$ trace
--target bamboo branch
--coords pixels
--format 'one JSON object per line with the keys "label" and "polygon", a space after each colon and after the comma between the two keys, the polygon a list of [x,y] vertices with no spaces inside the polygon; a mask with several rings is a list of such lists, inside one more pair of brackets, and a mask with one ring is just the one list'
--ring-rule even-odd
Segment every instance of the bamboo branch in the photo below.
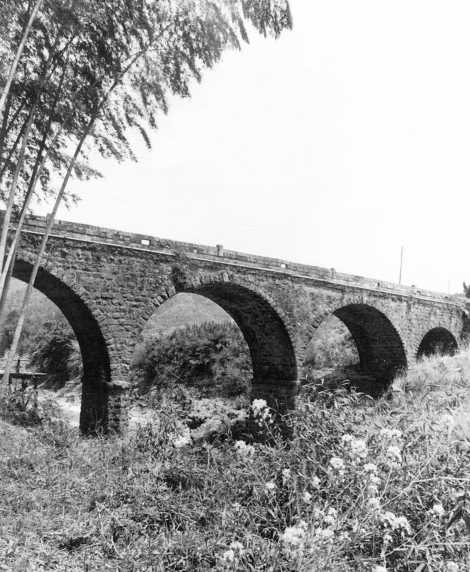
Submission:
{"label": "bamboo branch", "polygon": [[25,44],[33,23],[42,4],[43,0],[36,0],[36,1],[26,26],[23,32],[21,40],[16,52],[15,57],[10,68],[5,87],[0,97],[0,117],[2,117],[6,99],[10,91],[11,85],[16,72],[17,67],[24,49]]}

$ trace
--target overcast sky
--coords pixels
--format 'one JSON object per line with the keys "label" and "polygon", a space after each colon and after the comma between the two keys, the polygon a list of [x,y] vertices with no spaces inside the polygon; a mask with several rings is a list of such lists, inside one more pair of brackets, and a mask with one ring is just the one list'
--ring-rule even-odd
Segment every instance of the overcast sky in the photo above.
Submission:
{"label": "overcast sky", "polygon": [[287,259],[397,282],[401,244],[405,246],[404,283],[442,291],[461,291],[461,281],[470,281],[469,249],[470,129],[470,2],[454,0],[291,0],[295,28],[276,41],[252,37],[252,43],[241,52],[230,53],[195,86],[191,100],[172,100],[169,116],[162,118],[150,152],[141,148],[139,163],[119,165],[110,161],[97,163],[105,175],[101,181],[72,184],[82,197],[81,205],[60,213],[60,218],[174,239],[209,244],[221,243],[227,248]]}

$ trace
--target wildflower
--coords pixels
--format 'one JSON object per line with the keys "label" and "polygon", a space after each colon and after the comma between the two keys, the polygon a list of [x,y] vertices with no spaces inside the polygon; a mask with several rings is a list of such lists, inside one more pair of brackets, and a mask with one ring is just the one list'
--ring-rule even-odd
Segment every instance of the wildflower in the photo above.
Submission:
{"label": "wildflower", "polygon": [[328,525],[333,525],[336,523],[337,517],[337,511],[333,508],[329,508],[324,518],[324,522]]}
{"label": "wildflower", "polygon": [[241,504],[237,502],[233,502],[235,503],[232,503],[232,508],[235,512],[239,512],[241,509]]}
{"label": "wildflower", "polygon": [[445,510],[441,503],[437,503],[435,504],[434,504],[431,510],[432,514],[440,518],[444,516],[445,512]]}
{"label": "wildflower", "polygon": [[329,462],[329,464],[334,471],[336,471],[341,477],[344,473],[345,467],[344,462],[341,458],[337,457],[332,457]]}
{"label": "wildflower", "polygon": [[257,420],[258,424],[269,423],[272,419],[271,413],[268,406],[266,401],[263,399],[255,399],[251,404],[251,408],[253,415]]}
{"label": "wildflower", "polygon": [[377,496],[378,492],[378,487],[374,484],[371,483],[367,486],[366,491],[369,497],[373,497]]}
{"label": "wildflower", "polygon": [[224,562],[229,564],[233,562],[235,558],[235,554],[234,550],[230,549],[227,549],[222,555],[222,557],[221,557]]}
{"label": "wildflower", "polygon": [[380,477],[374,474],[370,474],[369,477],[369,483],[371,483],[373,485],[377,486],[379,485],[381,481]]}
{"label": "wildflower", "polygon": [[379,436],[385,441],[396,441],[401,440],[402,436],[402,432],[400,430],[394,429],[390,429],[384,428],[379,432]]}
{"label": "wildflower", "polygon": [[179,449],[191,444],[192,440],[189,431],[183,435],[181,435],[175,439],[173,441],[173,445],[174,447]]}
{"label": "wildflower", "polygon": [[366,463],[363,468],[364,472],[368,473],[375,474],[378,472],[378,469],[376,465],[372,463]]}
{"label": "wildflower", "polygon": [[[366,489],[368,496],[373,497],[377,495],[378,493],[378,488],[380,484],[381,480],[380,477],[377,476],[375,472],[369,472],[367,473],[368,477],[368,481]],[[375,467],[375,465],[372,466]]]}
{"label": "wildflower", "polygon": [[342,436],[341,442],[355,463],[359,461],[367,456],[368,451],[367,446],[364,440],[355,438],[350,434],[346,434]]}
{"label": "wildflower", "polygon": [[241,440],[239,440],[235,442],[234,447],[238,455],[242,458],[246,459],[252,457],[255,451],[255,449],[252,445],[248,444]]}
{"label": "wildflower", "polygon": [[450,561],[446,563],[446,572],[459,572],[459,565],[452,561]]}
{"label": "wildflower", "polygon": [[334,536],[334,531],[329,528],[317,528],[315,531],[315,538],[321,541],[331,541]]}
{"label": "wildflower", "polygon": [[282,470],[282,481],[283,485],[286,485],[289,481],[291,477],[291,473],[290,469],[286,468]]}
{"label": "wildflower", "polygon": [[240,554],[244,551],[244,547],[242,543],[238,541],[233,541],[230,545],[230,549],[234,551],[234,552],[238,552]]}
{"label": "wildflower", "polygon": [[275,492],[273,491],[277,488],[275,483],[271,481],[270,481],[266,483],[265,483],[264,487],[267,492]]}
{"label": "wildflower", "polygon": [[316,489],[318,489],[320,486],[320,479],[316,476],[314,476],[311,481],[311,486]]}
{"label": "wildflower", "polygon": [[401,463],[402,459],[400,450],[398,446],[392,445],[387,448],[386,453],[386,457],[390,467],[395,467],[399,465]]}
{"label": "wildflower", "polygon": [[302,496],[303,503],[310,504],[312,497],[312,496],[309,492],[305,491]]}
{"label": "wildflower", "polygon": [[369,499],[368,498],[367,504],[368,508],[373,512],[377,512],[381,510],[381,506],[380,503],[378,499],[374,497],[373,497]]}
{"label": "wildflower", "polygon": [[387,572],[386,568],[383,566],[378,565],[373,568],[372,572]]}
{"label": "wildflower", "polygon": [[390,527],[393,531],[400,530],[405,533],[411,534],[411,528],[409,523],[406,517],[402,516],[396,516],[392,511],[387,511],[381,515],[381,519],[384,526]]}
{"label": "wildflower", "polygon": [[307,525],[305,521],[301,520],[296,526],[287,527],[281,537],[282,542],[287,545],[291,548],[297,548],[302,547],[305,541],[306,533],[307,529]]}
{"label": "wildflower", "polygon": [[364,459],[367,456],[368,452],[367,446],[364,440],[360,439],[355,439],[350,442],[350,453],[354,460]]}

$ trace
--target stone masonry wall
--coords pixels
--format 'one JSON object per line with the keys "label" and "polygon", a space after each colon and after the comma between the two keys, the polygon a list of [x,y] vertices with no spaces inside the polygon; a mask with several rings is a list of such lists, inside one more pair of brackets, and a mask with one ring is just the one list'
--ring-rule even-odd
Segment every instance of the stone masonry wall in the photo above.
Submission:
{"label": "stone masonry wall", "polygon": [[[265,397],[282,410],[293,407],[306,346],[322,321],[333,313],[345,322],[356,340],[363,368],[377,374],[387,383],[398,370],[413,364],[421,341],[429,330],[436,328],[447,330],[460,343],[465,321],[464,304],[460,299],[339,273],[329,270],[227,251],[222,249],[169,241],[81,225],[59,222],[49,240],[46,259],[35,286],[54,301],[65,314],[76,334],[82,351],[84,370],[81,427],[86,432],[97,430],[120,430],[125,423],[126,386],[131,358],[145,324],[157,307],[178,292],[194,292],[210,298],[226,310],[239,325],[250,348],[253,362],[253,395]],[[44,223],[42,218],[31,218],[22,239],[14,275],[23,280],[27,279]]]}

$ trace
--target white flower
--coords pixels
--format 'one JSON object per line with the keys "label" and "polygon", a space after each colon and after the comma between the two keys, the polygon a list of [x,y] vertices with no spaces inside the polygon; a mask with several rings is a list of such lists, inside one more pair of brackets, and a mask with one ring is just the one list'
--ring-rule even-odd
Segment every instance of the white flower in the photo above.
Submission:
{"label": "white flower", "polygon": [[173,440],[173,446],[176,448],[182,448],[192,443],[192,440],[188,429],[188,432],[182,435],[181,435]]}
{"label": "white flower", "polygon": [[374,484],[369,484],[367,487],[366,491],[369,497],[375,497],[378,493],[378,487]]}
{"label": "white flower", "polygon": [[402,461],[401,452],[399,447],[394,445],[387,447],[386,453],[386,457],[391,467],[399,465]]}
{"label": "white flower", "polygon": [[268,407],[267,402],[263,399],[254,399],[251,404],[251,407],[254,415],[256,415]]}
{"label": "white flower", "polygon": [[356,457],[360,459],[365,459],[368,453],[368,449],[366,444],[364,440],[360,439],[355,439],[350,442],[350,453],[353,458]]}
{"label": "white flower", "polygon": [[281,537],[282,542],[291,547],[297,548],[303,546],[306,537],[307,525],[305,521],[300,521],[296,526],[287,527]]}
{"label": "white flower", "polygon": [[328,528],[317,528],[315,531],[315,536],[318,540],[323,541],[328,541],[332,540],[334,535],[334,531],[332,529]]}
{"label": "white flower", "polygon": [[402,516],[396,516],[392,511],[387,511],[381,515],[381,519],[384,526],[387,526],[393,530],[400,530],[405,533],[411,534],[411,528],[409,523],[406,517]]}
{"label": "white flower", "polygon": [[237,541],[235,541],[230,544],[230,549],[231,549],[236,552],[241,553],[244,551],[244,547],[242,543]]}
{"label": "white flower", "polygon": [[304,503],[308,504],[311,502],[312,496],[309,492],[305,491],[302,496],[302,499]]}
{"label": "white flower", "polygon": [[237,453],[237,455],[244,459],[252,457],[255,451],[255,447],[249,444],[248,444],[241,440],[239,440],[235,442],[234,447]]}
{"label": "white flower", "polygon": [[236,512],[240,511],[241,507],[241,504],[237,502],[234,502],[232,505],[232,509]]}
{"label": "white flower", "polygon": [[263,423],[263,422],[268,423],[272,420],[272,416],[269,408],[266,401],[263,399],[255,399],[251,404],[251,408],[253,415],[257,420],[259,425]]}
{"label": "white flower", "polygon": [[275,492],[273,491],[277,488],[275,483],[271,481],[265,483],[264,487],[266,491],[271,492]]}
{"label": "white flower", "polygon": [[402,433],[400,430],[394,429],[388,429],[384,428],[379,432],[379,436],[384,440],[387,441],[400,440],[402,437]]}
{"label": "white flower", "polygon": [[387,572],[387,569],[383,566],[378,565],[373,568],[372,572]]}
{"label": "white flower", "polygon": [[286,485],[289,481],[291,477],[291,473],[290,469],[286,468],[282,470],[282,481],[283,485]]}
{"label": "white flower", "polygon": [[367,446],[364,440],[355,438],[350,434],[345,434],[341,439],[342,444],[355,462],[366,457],[368,451]]}
{"label": "white flower", "polygon": [[441,503],[435,503],[430,511],[436,516],[440,518],[444,516],[445,512],[445,510]]}
{"label": "white flower", "polygon": [[381,510],[381,506],[379,501],[378,499],[373,497],[373,498],[368,499],[367,504],[368,508],[373,512],[377,512]]}
{"label": "white flower", "polygon": [[369,483],[372,485],[378,486],[379,485],[381,481],[380,477],[377,476],[373,474],[370,474],[369,479]]}
{"label": "white flower", "polygon": [[329,462],[329,464],[333,470],[337,472],[338,474],[343,475],[345,467],[344,462],[341,458],[337,457],[332,457]]}
{"label": "white flower", "polygon": [[318,489],[320,486],[320,480],[317,476],[313,476],[311,482],[311,486],[316,489]]}
{"label": "white flower", "polygon": [[222,560],[227,563],[231,563],[233,562],[235,558],[235,554],[234,550],[230,549],[227,549],[222,555]]}
{"label": "white flower", "polygon": [[324,518],[324,522],[328,525],[330,525],[330,526],[335,524],[337,519],[337,511],[333,508],[329,508]]}
{"label": "white flower", "polygon": [[454,562],[450,561],[446,563],[446,572],[459,572],[459,565]]}
{"label": "white flower", "polygon": [[366,463],[363,468],[366,473],[376,474],[378,471],[378,469],[376,465],[372,463]]}

